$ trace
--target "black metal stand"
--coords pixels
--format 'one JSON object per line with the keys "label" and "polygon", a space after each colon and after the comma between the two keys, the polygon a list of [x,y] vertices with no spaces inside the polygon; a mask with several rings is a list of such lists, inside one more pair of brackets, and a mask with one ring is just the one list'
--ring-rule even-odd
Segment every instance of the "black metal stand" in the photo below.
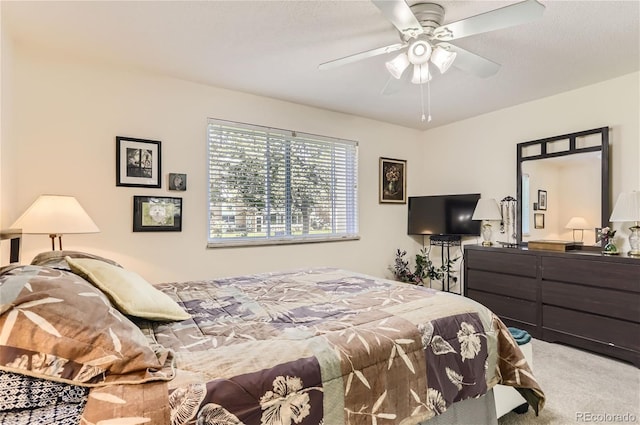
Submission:
{"label": "black metal stand", "polygon": [[[461,236],[457,235],[432,235],[430,238],[430,246],[437,246],[441,247],[441,264],[444,265],[449,263],[451,253],[450,251],[451,247],[461,247]],[[443,291],[450,292],[450,282],[451,278],[448,266],[442,281]],[[445,253],[445,248],[446,250],[446,256]]]}

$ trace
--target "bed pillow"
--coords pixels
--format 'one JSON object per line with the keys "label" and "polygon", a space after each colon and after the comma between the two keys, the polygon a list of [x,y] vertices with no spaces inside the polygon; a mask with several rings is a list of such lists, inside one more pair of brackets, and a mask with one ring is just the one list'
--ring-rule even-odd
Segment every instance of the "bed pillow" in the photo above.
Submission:
{"label": "bed pillow", "polygon": [[64,250],[60,251],[49,251],[43,252],[35,256],[31,263],[33,265],[51,267],[63,270],[72,271],[66,260],[65,257],[76,258],[90,258],[98,260],[117,266],[121,267],[118,263],[110,259],[102,257],[97,255],[79,251]]}
{"label": "bed pillow", "polygon": [[136,273],[95,259],[83,259],[66,257],[66,260],[74,273],[84,277],[108,295],[120,310],[125,314],[152,320],[165,321],[176,321],[189,319],[191,316],[166,294],[158,290]]}
{"label": "bed pillow", "polygon": [[85,386],[97,386],[118,383],[138,383],[156,380],[167,380],[173,377],[172,367],[163,370],[163,366],[171,363],[170,352],[158,346],[151,346],[140,329],[111,305],[108,298],[90,283],[73,273],[40,266],[19,266],[0,275],[0,306],[4,313],[0,314],[0,370],[61,382]]}

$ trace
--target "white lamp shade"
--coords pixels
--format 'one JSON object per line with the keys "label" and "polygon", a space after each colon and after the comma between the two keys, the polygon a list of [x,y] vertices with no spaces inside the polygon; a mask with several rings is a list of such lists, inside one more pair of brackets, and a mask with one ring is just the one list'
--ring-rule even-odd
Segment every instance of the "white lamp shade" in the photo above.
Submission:
{"label": "white lamp shade", "polygon": [[482,198],[478,200],[478,201],[471,220],[501,220],[502,218],[497,202],[494,198]]}
{"label": "white lamp shade", "polygon": [[632,192],[622,193],[619,195],[610,218],[610,222],[636,222],[640,221],[640,191],[634,191]]}
{"label": "white lamp shade", "polygon": [[20,228],[24,234],[54,234],[59,235],[63,234],[96,233],[100,230],[75,198],[71,196],[49,195],[41,195],[17,220],[12,226],[12,228]]}
{"label": "white lamp shade", "polygon": [[414,84],[420,84],[425,83],[431,80],[431,73],[430,75],[428,64],[424,64],[422,65],[414,65],[414,70],[411,82]]}
{"label": "white lamp shade", "polygon": [[401,53],[392,60],[385,63],[387,69],[392,76],[397,79],[400,79],[403,73],[410,64],[407,54],[403,52]]}
{"label": "white lamp shade", "polygon": [[457,52],[451,52],[440,46],[437,46],[434,50],[431,56],[431,61],[439,70],[443,74],[448,70],[454,61],[457,55]]}
{"label": "white lamp shade", "polygon": [[576,216],[571,218],[565,227],[569,229],[588,229],[591,227],[590,226],[584,217]]}

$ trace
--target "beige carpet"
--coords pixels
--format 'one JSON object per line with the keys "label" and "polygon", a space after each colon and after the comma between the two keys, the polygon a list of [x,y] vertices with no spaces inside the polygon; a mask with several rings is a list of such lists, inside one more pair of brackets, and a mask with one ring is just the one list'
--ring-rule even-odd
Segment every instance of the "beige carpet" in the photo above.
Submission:
{"label": "beige carpet", "polygon": [[499,419],[499,425],[552,424],[640,424],[640,370],[629,363],[615,360],[563,345],[533,339],[533,371],[547,398],[545,408],[537,418],[531,409],[522,415],[511,412]]}

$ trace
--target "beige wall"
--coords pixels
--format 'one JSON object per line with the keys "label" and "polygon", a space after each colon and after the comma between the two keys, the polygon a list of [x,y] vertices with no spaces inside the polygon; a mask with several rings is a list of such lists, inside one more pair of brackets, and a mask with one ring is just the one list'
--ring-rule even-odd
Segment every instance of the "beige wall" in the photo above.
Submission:
{"label": "beige wall", "polygon": [[[408,194],[413,195],[478,192],[497,199],[515,194],[515,143],[601,126],[611,126],[612,166],[612,194],[640,188],[640,173],[638,73],[423,132],[333,112],[101,64],[95,64],[15,45],[7,62],[3,51],[3,68],[10,63],[10,82],[3,77],[2,86],[11,85],[10,110],[5,113],[7,102],[3,91],[3,116],[11,115],[11,132],[2,132],[1,226],[8,227],[39,194],[52,193],[75,195],[103,231],[95,235],[65,235],[65,248],[84,250],[108,256],[135,270],[153,282],[204,278],[318,265],[335,266],[386,277],[396,247],[414,253],[423,241],[406,235],[406,205],[378,205],[378,156],[408,159]],[[206,153],[205,130],[207,117],[241,121],[360,141],[359,197],[361,241],[249,248],[206,249]],[[184,199],[184,220],[182,233],[135,233],[131,232],[132,195],[176,195],[165,190],[115,187],[115,139],[117,135],[162,140],[163,186],[168,172],[188,173],[188,191],[180,194]],[[23,263],[49,247],[47,236],[25,235]]]}
{"label": "beige wall", "polygon": [[[68,235],[63,238],[65,249],[81,249],[105,255],[135,270],[153,282],[205,278],[310,266],[334,266],[384,276],[397,247],[415,250],[415,241],[406,235],[406,205],[378,205],[378,157],[408,158],[409,181],[419,181],[422,170],[412,158],[419,158],[418,131],[337,113],[149,74],[82,62],[53,54],[20,47],[13,54],[14,130],[9,139],[3,139],[2,149],[12,153],[3,164],[3,201],[11,204],[2,217],[2,227],[9,226],[39,194],[68,194],[76,197],[101,229],[101,234]],[[245,248],[207,249],[206,117],[212,117],[283,128],[359,141],[359,163],[360,241]],[[118,135],[162,141],[162,189],[115,187],[115,139]],[[176,196],[184,197],[183,231],[179,233],[132,233],[132,199],[134,195]],[[50,246],[48,238],[42,235],[27,235],[24,239],[23,263]],[[188,173],[188,191],[179,193],[166,191],[166,175],[170,172]]]}
{"label": "beige wall", "polygon": [[[550,97],[526,103],[445,126],[426,131],[423,135],[423,156],[429,165],[429,174],[420,181],[411,183],[419,186],[417,192],[432,193],[480,192],[485,197],[492,197],[499,200],[508,195],[516,197],[516,143],[606,126],[610,127],[610,155],[611,209],[620,191],[640,190],[640,73],[633,73],[628,75]],[[623,227],[617,223],[613,227],[620,229],[616,236],[616,242],[624,251],[628,250],[628,223]]]}

